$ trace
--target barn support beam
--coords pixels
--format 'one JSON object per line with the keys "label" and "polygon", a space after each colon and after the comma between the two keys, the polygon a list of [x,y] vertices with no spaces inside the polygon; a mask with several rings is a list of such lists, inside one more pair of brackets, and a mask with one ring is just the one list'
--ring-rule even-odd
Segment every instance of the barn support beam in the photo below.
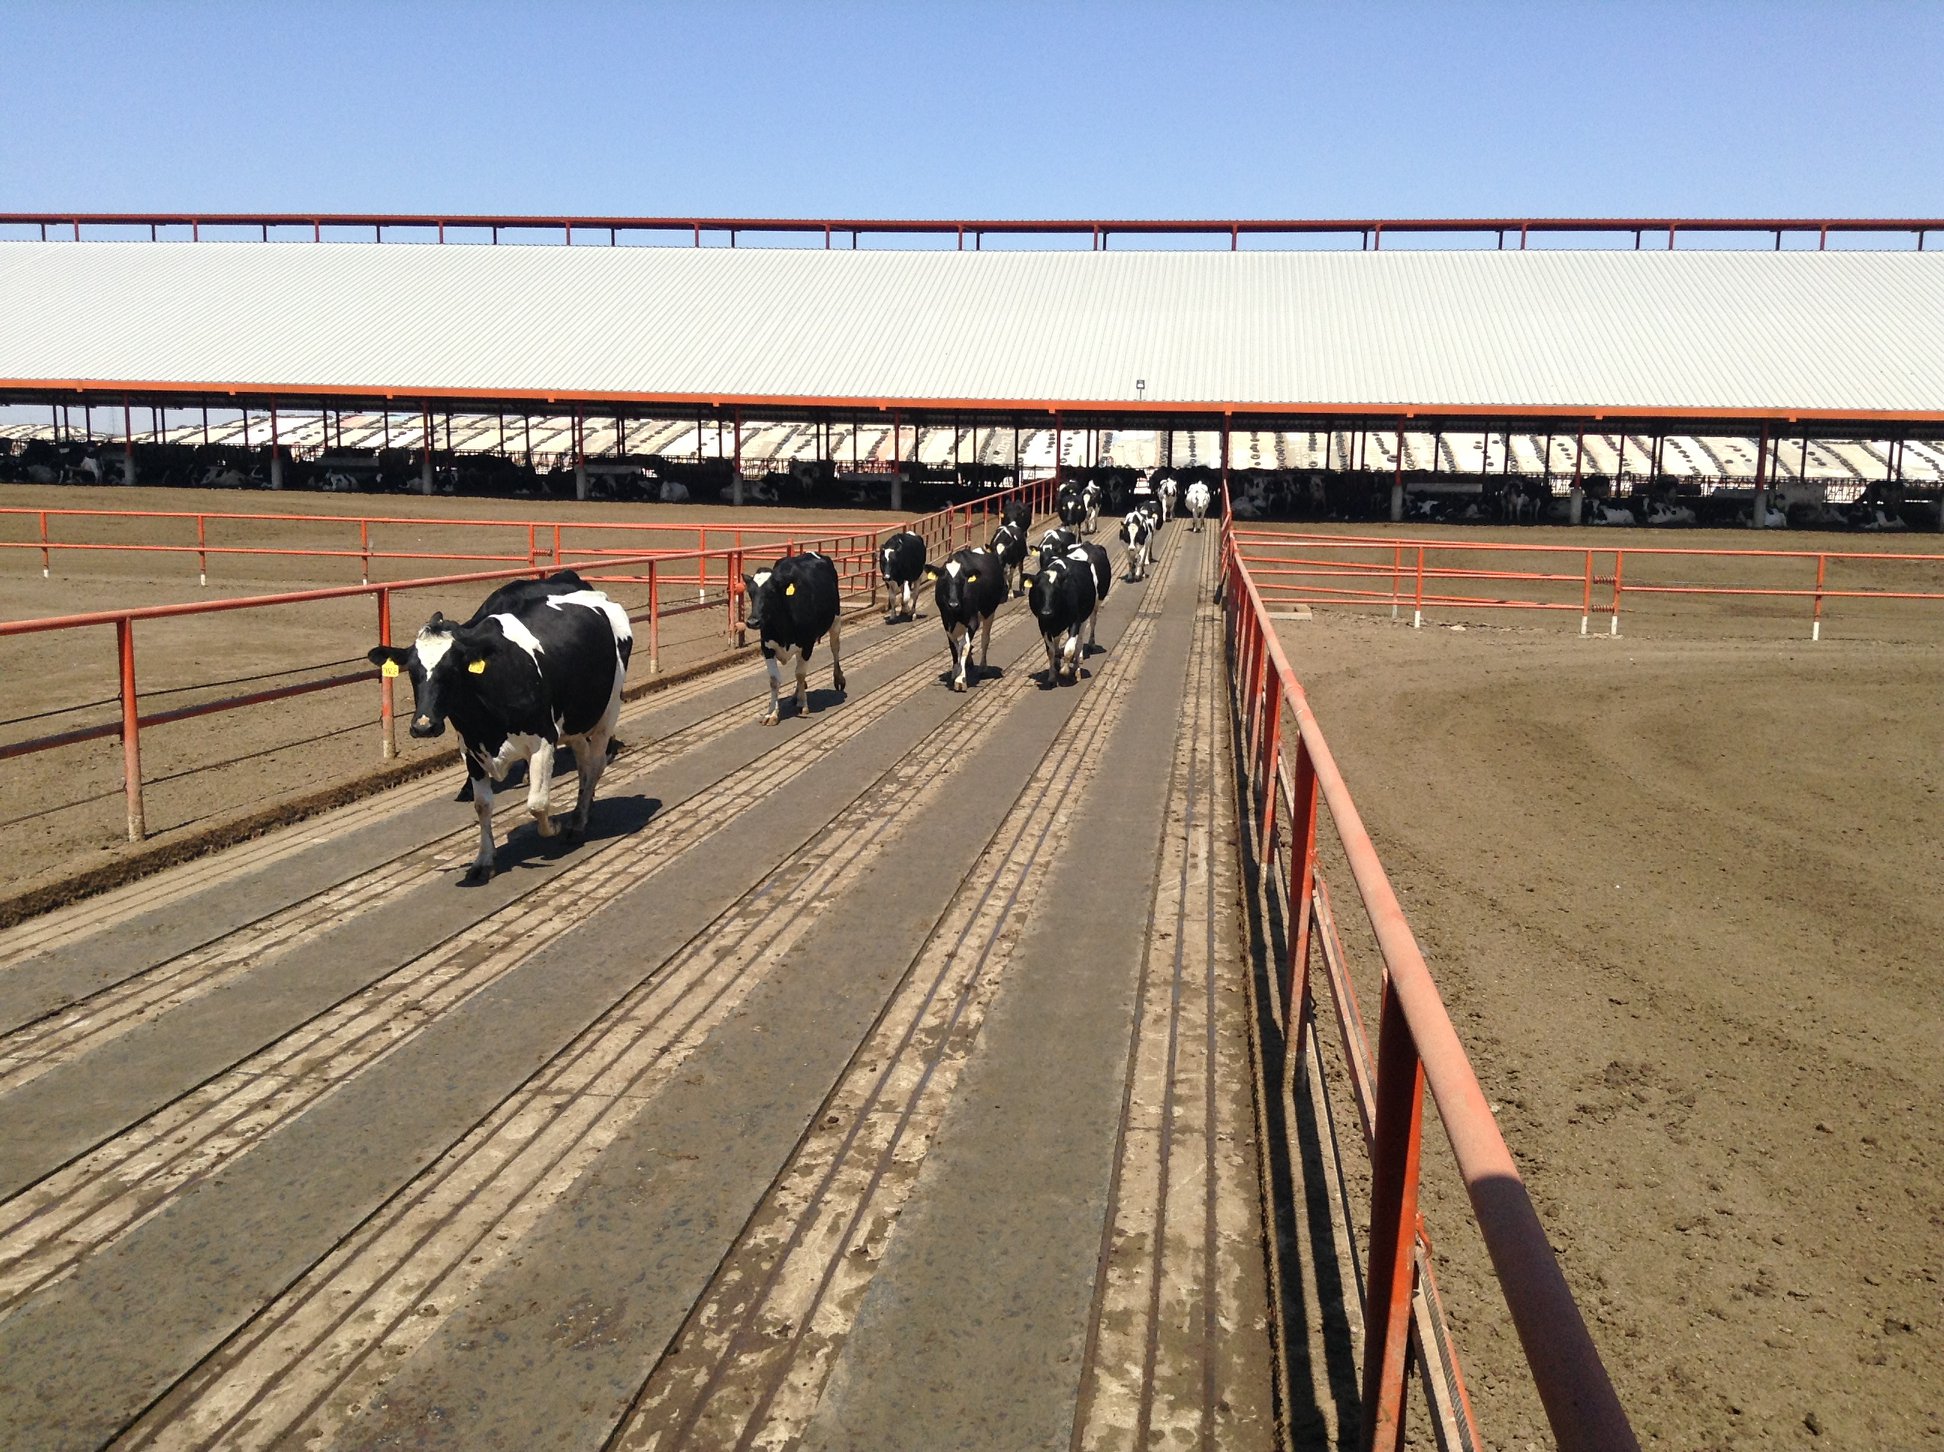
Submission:
{"label": "barn support beam", "polygon": [[132,410],[128,400],[124,396],[124,485],[133,486],[137,483],[136,467],[132,435]]}
{"label": "barn support beam", "polygon": [[433,429],[430,409],[428,405],[422,412],[422,436],[420,494],[430,497],[435,491],[433,457]]}
{"label": "barn support beam", "polygon": [[903,513],[902,434],[901,415],[894,412],[893,421],[893,447],[892,456],[893,470],[891,486],[891,508],[894,513]]}
{"label": "barn support beam", "polygon": [[1584,495],[1582,485],[1584,457],[1585,426],[1582,422],[1576,432],[1574,472],[1570,489],[1568,523],[1573,526],[1581,525],[1583,518]]}
{"label": "barn support beam", "polygon": [[1754,484],[1754,494],[1749,527],[1759,530],[1766,527],[1770,492],[1768,472],[1769,432],[1765,422],[1759,432]]}
{"label": "barn support beam", "polygon": [[574,470],[575,498],[583,502],[589,498],[589,483],[586,470],[584,424],[584,414],[581,406],[576,405],[573,420],[572,437]]}
{"label": "barn support beam", "polygon": [[276,402],[272,399],[269,410],[271,435],[269,477],[269,489],[280,491],[284,486],[284,475],[282,455],[280,444],[280,426],[279,415]]}
{"label": "barn support beam", "polygon": [[1404,510],[1405,490],[1403,475],[1403,449],[1404,421],[1400,419],[1397,430],[1395,467],[1390,502],[1390,515],[1392,522],[1401,522]]}
{"label": "barn support beam", "polygon": [[733,413],[732,501],[737,508],[744,504],[744,485],[742,463],[742,414],[739,406]]}

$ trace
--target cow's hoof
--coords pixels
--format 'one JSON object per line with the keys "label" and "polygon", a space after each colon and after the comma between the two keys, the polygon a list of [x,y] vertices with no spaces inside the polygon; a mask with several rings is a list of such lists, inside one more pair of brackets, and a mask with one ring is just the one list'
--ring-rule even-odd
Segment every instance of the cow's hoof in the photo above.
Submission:
{"label": "cow's hoof", "polygon": [[475,862],[467,871],[461,880],[463,886],[478,886],[486,884],[492,878],[494,871],[492,864]]}
{"label": "cow's hoof", "polygon": [[572,847],[580,845],[585,837],[585,826],[569,823],[560,833],[561,844],[565,847]]}
{"label": "cow's hoof", "polygon": [[834,675],[833,684],[835,691],[841,695],[845,693],[847,688],[846,678],[839,672]]}
{"label": "cow's hoof", "polygon": [[537,816],[535,820],[536,831],[543,838],[553,838],[559,834],[560,828],[549,818],[545,816]]}
{"label": "cow's hoof", "polygon": [[780,719],[780,713],[775,711],[771,711],[761,718],[761,724],[768,726],[773,726],[779,723]]}
{"label": "cow's hoof", "polygon": [[952,682],[952,690],[956,693],[963,694],[967,692],[967,685],[965,680],[961,678],[955,678]]}

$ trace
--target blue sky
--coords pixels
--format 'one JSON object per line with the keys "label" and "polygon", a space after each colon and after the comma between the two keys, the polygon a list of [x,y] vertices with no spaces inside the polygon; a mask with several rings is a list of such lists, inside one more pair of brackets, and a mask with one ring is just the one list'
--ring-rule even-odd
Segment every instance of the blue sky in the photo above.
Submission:
{"label": "blue sky", "polygon": [[1935,215],[1944,211],[1944,4],[1245,5],[1241,4],[98,5],[0,0],[0,209],[408,210],[910,216],[1726,215]]}

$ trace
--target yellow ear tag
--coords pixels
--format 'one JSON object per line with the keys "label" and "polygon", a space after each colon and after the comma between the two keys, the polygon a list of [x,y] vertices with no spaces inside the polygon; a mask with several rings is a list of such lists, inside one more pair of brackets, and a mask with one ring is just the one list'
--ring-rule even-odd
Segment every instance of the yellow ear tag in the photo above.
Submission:
{"label": "yellow ear tag", "polygon": [[968,583],[976,583],[978,579],[977,572],[968,573]]}
{"label": "yellow ear tag", "polygon": [[789,584],[786,588],[785,592],[786,596],[793,596],[796,588],[794,584]]}
{"label": "yellow ear tag", "polygon": [[476,660],[468,664],[467,669],[469,673],[477,675],[483,674],[486,668],[485,660]]}
{"label": "yellow ear tag", "polygon": [[400,673],[400,668],[396,661],[386,660],[381,666],[381,675],[386,678],[396,678]]}

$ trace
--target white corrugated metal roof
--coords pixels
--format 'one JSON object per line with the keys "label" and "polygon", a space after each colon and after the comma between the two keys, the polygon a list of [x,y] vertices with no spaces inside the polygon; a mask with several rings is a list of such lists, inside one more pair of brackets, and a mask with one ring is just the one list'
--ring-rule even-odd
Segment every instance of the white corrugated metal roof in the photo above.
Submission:
{"label": "white corrugated metal roof", "polygon": [[90,381],[280,391],[466,392],[601,397],[1075,403],[1131,403],[1143,378],[1147,403],[1320,411],[1356,407],[1703,410],[1915,414],[1944,412],[1944,256],[1914,252],[962,252],[470,245],[0,242],[0,383]]}

